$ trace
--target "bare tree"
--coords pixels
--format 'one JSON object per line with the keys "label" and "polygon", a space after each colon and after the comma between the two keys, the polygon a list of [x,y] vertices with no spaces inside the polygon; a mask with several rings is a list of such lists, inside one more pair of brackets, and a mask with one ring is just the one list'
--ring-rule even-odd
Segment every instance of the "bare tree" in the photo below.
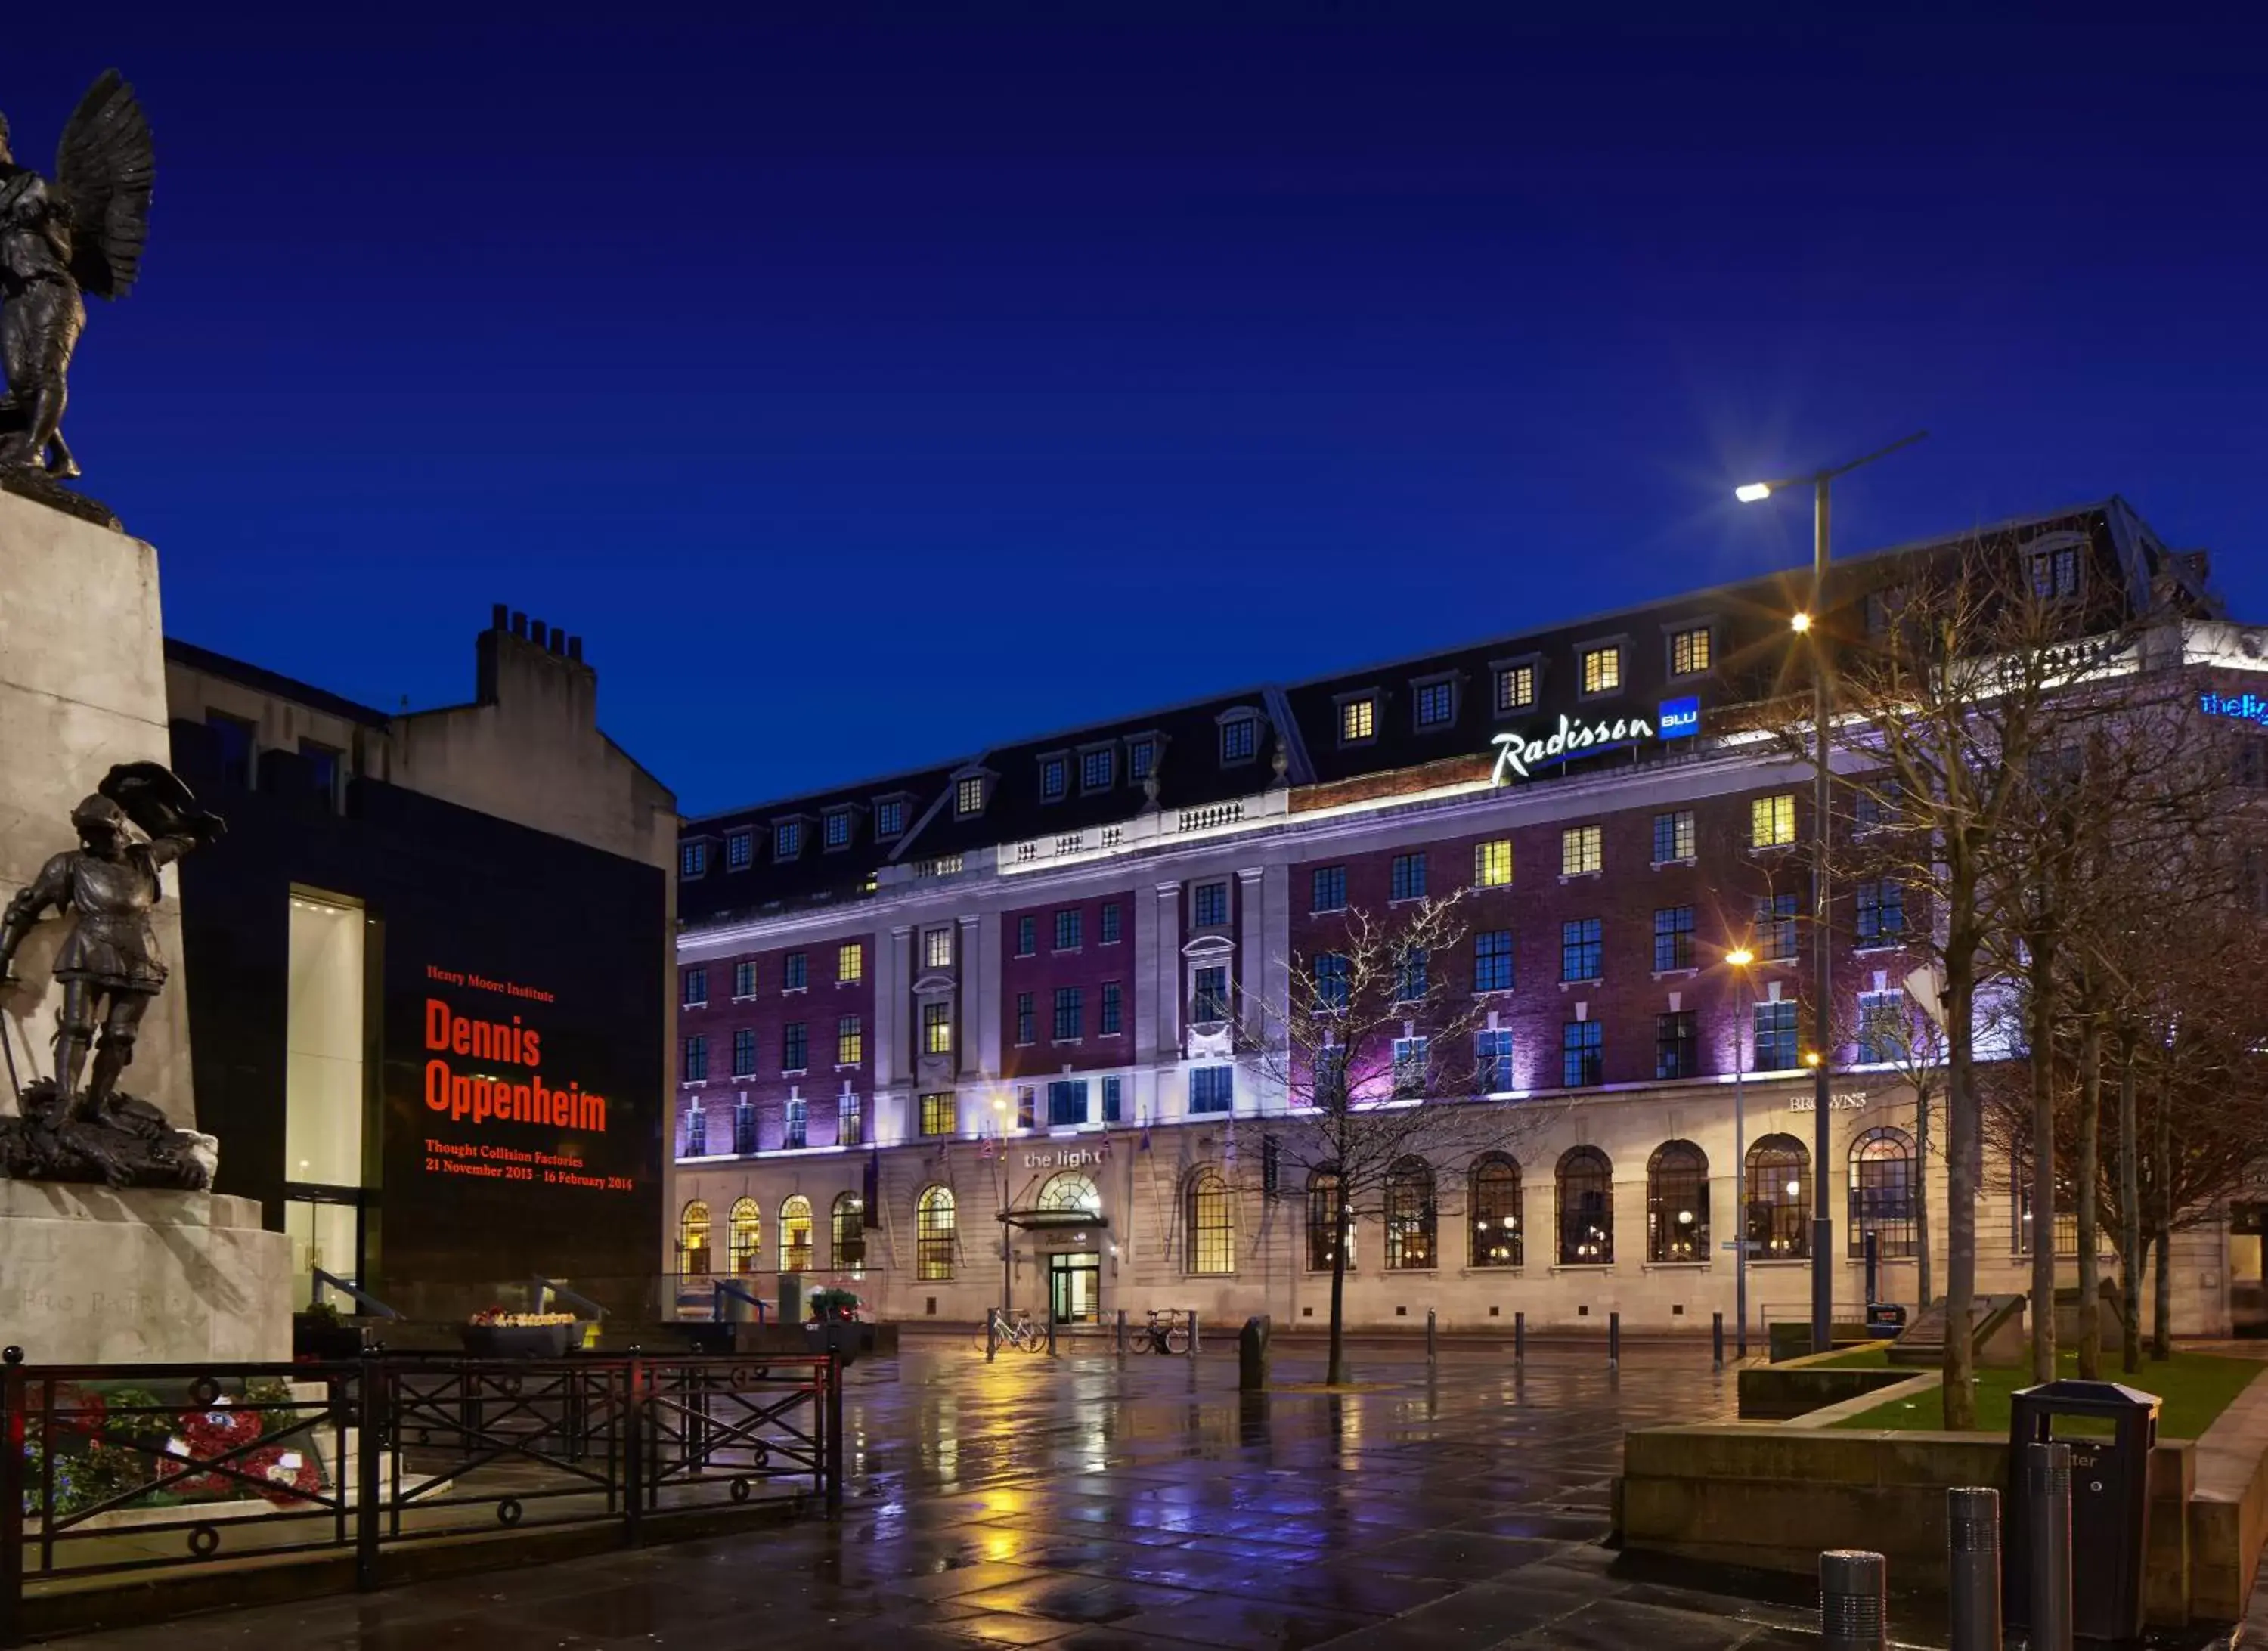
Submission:
{"label": "bare tree", "polygon": [[1265,1006],[1248,1050],[1269,1083],[1285,1095],[1286,1111],[1270,1119],[1276,1175],[1325,1211],[1321,1237],[1309,1221],[1310,1264],[1327,1264],[1331,1274],[1327,1382],[1344,1383],[1344,1280],[1359,1221],[1374,1216],[1384,1223],[1388,1266],[1438,1264],[1440,1176],[1459,1171],[1479,1153],[1507,1147],[1536,1127],[1550,1110],[1485,1100],[1510,1080],[1474,1053],[1473,1037],[1486,1018],[1462,950],[1467,937],[1460,895],[1396,903],[1381,913],[1356,905],[1333,918],[1328,938],[1289,960],[1286,1002]]}

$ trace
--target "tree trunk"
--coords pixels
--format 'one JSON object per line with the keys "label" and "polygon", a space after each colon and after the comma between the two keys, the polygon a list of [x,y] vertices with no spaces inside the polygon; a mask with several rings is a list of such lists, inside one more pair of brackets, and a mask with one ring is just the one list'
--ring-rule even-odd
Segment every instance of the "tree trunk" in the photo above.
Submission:
{"label": "tree trunk", "polygon": [[1346,1381],[1344,1350],[1344,1286],[1347,1257],[1348,1239],[1345,1207],[1342,1203],[1336,1213],[1338,1223],[1334,1247],[1329,1308],[1329,1346],[1326,1375],[1326,1385],[1338,1386]]}
{"label": "tree trunk", "polygon": [[2056,1380],[2055,1138],[2054,1133],[2052,953],[2047,946],[2034,946],[2026,1013],[2031,1086],[2030,1244],[2032,1259],[2030,1299],[2032,1375],[2036,1383]]}
{"label": "tree trunk", "polygon": [[2154,1193],[2153,1206],[2155,1273],[2153,1336],[2150,1357],[2156,1361],[2170,1358],[2171,1283],[2169,1260],[2171,1208],[2171,1162],[2169,1086],[2161,1076],[2160,1097],[2154,1123],[2153,1168]]}
{"label": "tree trunk", "polygon": [[2079,1312],[2078,1376],[2086,1380],[2100,1380],[2099,1249],[2096,1190],[2099,1168],[2099,1133],[2101,1088],[2101,1037],[2097,1013],[2089,1006],[2081,1026],[2077,1154],[2076,1165]]}
{"label": "tree trunk", "polygon": [[1931,1096],[1926,1077],[1918,1087],[1916,1146],[1916,1176],[1913,1195],[1918,1264],[1918,1311],[1926,1310],[1933,1298],[1933,1261],[1928,1211],[1927,1184],[1930,1153]]}
{"label": "tree trunk", "polygon": [[2122,1041],[2118,1099],[2118,1161],[2123,1321],[2122,1367],[2127,1375],[2138,1372],[2141,1362],[2140,1329],[2141,1285],[2145,1262],[2139,1202],[2134,1041],[2130,1036]]}
{"label": "tree trunk", "polygon": [[1976,1261],[1976,1210],[1981,1139],[1973,1070],[1973,974],[1976,947],[1973,878],[1956,869],[1952,879],[1948,940],[1946,953],[1945,1031],[1948,1043],[1948,1167],[1947,1302],[1941,1403],[1947,1428],[1967,1431],[1976,1426],[1973,1345]]}

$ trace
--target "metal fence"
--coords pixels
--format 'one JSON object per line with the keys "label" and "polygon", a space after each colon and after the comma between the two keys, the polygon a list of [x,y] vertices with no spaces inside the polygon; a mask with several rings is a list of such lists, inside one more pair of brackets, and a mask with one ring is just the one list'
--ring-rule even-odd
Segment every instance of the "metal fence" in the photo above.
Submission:
{"label": "metal fence", "polygon": [[357,1585],[376,1586],[386,1556],[420,1543],[512,1531],[614,1526],[626,1545],[668,1528],[770,1507],[839,1508],[842,1485],[841,1366],[825,1355],[573,1357],[553,1360],[379,1357],[334,1364],[29,1367],[11,1348],[0,1384],[0,1646],[16,1644],[26,1631],[26,1603],[49,1587],[110,1577],[138,1582],[246,1557],[281,1563],[352,1555]]}

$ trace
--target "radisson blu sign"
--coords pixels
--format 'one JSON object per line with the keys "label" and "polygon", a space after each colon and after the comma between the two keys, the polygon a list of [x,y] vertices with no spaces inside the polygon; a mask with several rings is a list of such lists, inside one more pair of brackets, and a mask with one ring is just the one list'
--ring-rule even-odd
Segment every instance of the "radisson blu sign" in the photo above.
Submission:
{"label": "radisson blu sign", "polygon": [[1533,778],[1537,770],[1560,765],[1577,758],[1634,748],[1646,740],[1690,737],[1698,733],[1699,708],[1697,697],[1690,697],[1660,704],[1658,725],[1639,716],[1587,723],[1573,721],[1563,715],[1553,733],[1537,738],[1523,732],[1509,732],[1493,737],[1497,753],[1491,783],[1496,785]]}

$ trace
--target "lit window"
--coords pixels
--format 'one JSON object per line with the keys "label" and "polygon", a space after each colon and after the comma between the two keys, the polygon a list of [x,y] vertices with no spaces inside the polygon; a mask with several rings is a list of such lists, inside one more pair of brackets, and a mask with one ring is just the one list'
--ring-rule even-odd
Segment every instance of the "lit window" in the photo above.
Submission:
{"label": "lit window", "polygon": [[1596,918],[1563,922],[1562,983],[1587,982],[1602,978],[1602,919]]}
{"label": "lit window", "polygon": [[1196,885],[1192,896],[1192,920],[1194,926],[1200,928],[1225,926],[1228,921],[1228,894],[1226,881],[1215,881]]}
{"label": "lit window", "polygon": [[749,869],[753,862],[753,832],[742,830],[732,833],[727,839],[727,869],[733,871]]}
{"label": "lit window", "polygon": [[681,876],[688,879],[702,877],[705,873],[707,859],[707,847],[705,843],[698,841],[686,842],[681,847]]}
{"label": "lit window", "polygon": [[1347,906],[1346,876],[1344,866],[1317,868],[1312,874],[1312,889],[1311,911],[1320,913],[1341,910]]}
{"label": "lit window", "polygon": [[1082,911],[1075,908],[1057,912],[1054,916],[1054,951],[1064,952],[1080,949],[1083,943]]}
{"label": "lit window", "polygon": [[1582,692],[1588,696],[1617,690],[1621,685],[1620,664],[1621,652],[1617,645],[1583,651],[1580,657]]}
{"label": "lit window", "polygon": [[1654,913],[1653,971],[1662,973],[1694,969],[1694,910],[1691,905],[1657,910]]}
{"label": "lit window", "polygon": [[1697,627],[1675,632],[1671,638],[1671,672],[1674,676],[1685,676],[1706,673],[1712,667],[1712,636],[1707,627]]}
{"label": "lit window", "polygon": [[1557,1167],[1558,1262],[1565,1266],[1609,1264],[1614,1260],[1614,1220],[1611,1168],[1605,1155],[1595,1146],[1573,1147],[1563,1155]]}
{"label": "lit window", "polygon": [[981,813],[984,804],[984,783],[982,776],[968,776],[958,781],[955,792],[956,813],[965,817]]}
{"label": "lit window", "polygon": [[1063,756],[1050,756],[1041,760],[1041,792],[1043,801],[1061,800],[1067,792],[1067,762]]}
{"label": "lit window", "polygon": [[1682,810],[1653,815],[1653,860],[1658,865],[1693,859],[1697,857],[1695,816],[1692,810]]}
{"label": "lit window", "polygon": [[1340,740],[1343,744],[1366,741],[1373,738],[1376,702],[1373,697],[1366,697],[1344,701],[1340,707]]}
{"label": "lit window", "polygon": [[954,932],[949,926],[926,930],[924,936],[924,967],[931,969],[950,969],[954,964]]}
{"label": "lit window", "polygon": [[875,808],[875,836],[881,839],[894,838],[902,834],[904,827],[904,802],[899,799],[888,799],[879,802]]}
{"label": "lit window", "polygon": [[736,999],[754,997],[756,992],[756,965],[753,960],[742,960],[734,964],[733,995]]}
{"label": "lit window", "polygon": [[951,1004],[945,1002],[930,1002],[923,1004],[922,1013],[924,1052],[931,1055],[948,1055],[953,1051],[954,1043]]}
{"label": "lit window", "polygon": [[[846,1192],[838,1195],[832,1205],[830,1221],[834,1262],[836,1267],[857,1269],[865,1265],[865,1220],[862,1202],[856,1194]],[[858,1096],[847,1095],[840,1097],[838,1118],[838,1145],[854,1146],[863,1143],[863,1122]]]}
{"label": "lit window", "polygon": [[1233,1110],[1233,1068],[1229,1066],[1193,1068],[1189,1076],[1189,1110],[1193,1113],[1226,1113]]}
{"label": "lit window", "polygon": [[1184,1227],[1186,1237],[1184,1271],[1198,1275],[1226,1275],[1234,1272],[1233,1203],[1229,1189],[1219,1175],[1210,1169],[1200,1169],[1191,1176],[1188,1185]]}
{"label": "lit window", "polygon": [[1602,866],[1602,828],[1597,825],[1585,825],[1562,829],[1562,876],[1573,876],[1600,873]]}
{"label": "lit window", "polygon": [[1594,1086],[1602,1081],[1602,1022],[1593,1021],[1565,1022],[1563,1031],[1563,1086],[1569,1088]]}
{"label": "lit window", "polygon": [[801,843],[801,823],[797,822],[788,822],[775,826],[775,858],[777,861],[784,861],[794,859],[799,854]]}
{"label": "lit window", "polygon": [[681,1002],[686,1008],[705,1006],[708,999],[707,974],[705,968],[696,967],[683,970],[683,988]]}
{"label": "lit window", "polygon": [[806,954],[801,952],[787,954],[783,963],[783,991],[802,991],[807,987],[807,966]]}
{"label": "lit window", "polygon": [[1420,728],[1445,726],[1453,721],[1454,695],[1453,682],[1443,681],[1422,684],[1417,690],[1415,718]]}
{"label": "lit window", "polygon": [[852,835],[852,816],[848,809],[832,810],[826,815],[824,824],[824,844],[828,849],[840,849],[850,845]]}
{"label": "lit window", "polygon": [[1507,887],[1513,881],[1513,847],[1511,840],[1507,838],[1483,842],[1475,846],[1475,883],[1477,888]]}
{"label": "lit window", "polygon": [[1510,930],[1479,931],[1475,937],[1474,991],[1511,991],[1513,987],[1513,954]]}
{"label": "lit window", "polygon": [[1398,1271],[1430,1271],[1436,1264],[1437,1234],[1437,1205],[1435,1179],[1430,1167],[1416,1157],[1404,1157],[1389,1168],[1384,1187],[1385,1267]]}
{"label": "lit window", "polygon": [[1099,944],[1108,946],[1119,943],[1121,937],[1121,907],[1116,902],[1105,903],[1100,910]]}
{"label": "lit window", "polygon": [[1108,748],[1085,752],[1081,759],[1081,780],[1083,791],[1092,792],[1108,789],[1112,785],[1114,777],[1114,755]]}
{"label": "lit window", "polygon": [[786,1024],[783,1029],[783,1050],[782,1069],[784,1072],[802,1071],[807,1068],[807,1023],[799,1021]]}
{"label": "lit window", "polygon": [[944,1136],[954,1133],[957,1128],[957,1099],[955,1092],[925,1092],[921,1097],[921,1131],[925,1136]]}
{"label": "lit window", "polygon": [[1499,668],[1496,674],[1496,709],[1500,713],[1528,708],[1535,702],[1536,678],[1535,667],[1524,664]]}
{"label": "lit window", "polygon": [[956,1223],[954,1194],[945,1186],[932,1186],[920,1194],[917,1207],[917,1271],[920,1281],[949,1281],[953,1279]]}
{"label": "lit window", "polygon": [[1394,856],[1390,869],[1390,900],[1395,902],[1424,898],[1426,892],[1426,857],[1423,851]]}
{"label": "lit window", "polygon": [[1220,745],[1221,761],[1226,764],[1251,761],[1256,754],[1256,719],[1246,716],[1233,719],[1220,725]]}
{"label": "lit window", "polygon": [[[1503,1153],[1491,1153],[1476,1161],[1471,1171],[1468,1205],[1471,1235],[1470,1264],[1475,1267],[1517,1267],[1524,1261],[1521,1174],[1517,1163]],[[1503,1087],[1509,1088],[1508,1074]]]}
{"label": "lit window", "polygon": [[1128,747],[1128,768],[1130,778],[1138,782],[1147,778],[1155,765],[1156,743],[1153,739],[1145,737],[1129,741]]}
{"label": "lit window", "polygon": [[856,983],[863,978],[863,943],[856,941],[842,944],[838,948],[836,969],[836,981],[842,984]]}
{"label": "lit window", "polygon": [[863,1017],[853,1015],[842,1017],[838,1022],[838,1036],[836,1059],[837,1065],[855,1065],[863,1062]]}
{"label": "lit window", "polygon": [[1792,792],[1753,799],[1751,837],[1752,847],[1780,846],[1793,844],[1796,833],[1795,799]]}

